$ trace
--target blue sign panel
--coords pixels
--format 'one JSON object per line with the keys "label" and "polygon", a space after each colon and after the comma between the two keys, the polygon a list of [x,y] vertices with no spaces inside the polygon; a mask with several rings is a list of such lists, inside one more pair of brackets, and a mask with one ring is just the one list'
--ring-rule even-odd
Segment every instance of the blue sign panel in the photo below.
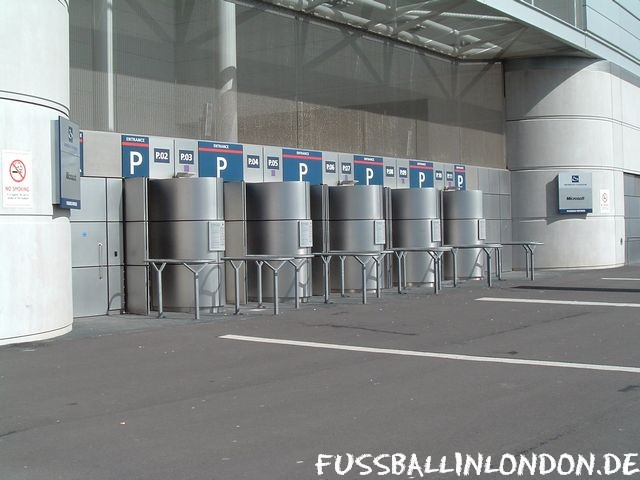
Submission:
{"label": "blue sign panel", "polygon": [[122,162],[122,176],[126,178],[129,177],[149,177],[149,138],[143,136],[121,135]]}
{"label": "blue sign panel", "polygon": [[357,182],[362,185],[383,185],[384,181],[383,177],[384,173],[383,157],[375,157],[359,155],[354,155],[354,177]]}
{"label": "blue sign panel", "polygon": [[190,150],[179,150],[178,163],[182,165],[194,165],[195,159],[195,155],[194,151]]}
{"label": "blue sign panel", "polygon": [[455,179],[455,185],[456,189],[461,190],[466,190],[466,174],[464,165],[455,165],[454,169]]}
{"label": "blue sign panel", "polygon": [[322,153],[317,151],[313,151],[290,149],[283,149],[282,153],[283,163],[283,181],[306,181],[312,184],[322,184]]}
{"label": "blue sign panel", "polygon": [[410,171],[410,188],[429,188],[434,186],[433,165],[431,162],[415,161],[412,160],[409,167]]}
{"label": "blue sign panel", "polygon": [[242,181],[244,177],[243,160],[243,146],[238,144],[226,144],[214,142],[210,142],[198,141],[199,165],[199,177],[220,177],[225,181]]}

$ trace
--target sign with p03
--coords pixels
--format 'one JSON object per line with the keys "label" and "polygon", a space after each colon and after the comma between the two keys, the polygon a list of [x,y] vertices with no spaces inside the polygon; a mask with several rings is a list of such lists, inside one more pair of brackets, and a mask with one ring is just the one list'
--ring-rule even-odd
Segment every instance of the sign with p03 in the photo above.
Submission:
{"label": "sign with p03", "polygon": [[433,163],[429,162],[417,161],[409,161],[410,177],[410,188],[431,188],[434,186],[433,167]]}
{"label": "sign with p03", "polygon": [[318,151],[313,151],[290,149],[282,149],[283,169],[283,181],[305,181],[317,185],[322,183],[322,153]]}
{"label": "sign with p03", "polygon": [[149,137],[144,136],[122,135],[121,138],[122,164],[122,176],[126,178],[133,177],[149,177]]}
{"label": "sign with p03", "polygon": [[384,185],[384,163],[382,157],[372,156],[354,155],[354,177],[358,184],[363,185]]}
{"label": "sign with p03", "polygon": [[242,181],[244,172],[243,163],[243,146],[238,144],[226,144],[214,142],[208,142],[198,141],[199,165],[199,177],[216,177],[221,178],[225,181]]}

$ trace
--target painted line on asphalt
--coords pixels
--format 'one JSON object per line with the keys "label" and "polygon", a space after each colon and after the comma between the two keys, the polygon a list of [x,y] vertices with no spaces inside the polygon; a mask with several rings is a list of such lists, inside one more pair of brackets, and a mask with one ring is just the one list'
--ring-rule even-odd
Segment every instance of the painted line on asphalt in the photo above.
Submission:
{"label": "painted line on asphalt", "polygon": [[474,300],[478,301],[493,302],[516,303],[549,304],[562,305],[594,306],[617,307],[636,308],[640,308],[640,303],[625,303],[603,302],[583,301],[561,300],[534,299],[516,298],[482,297]]}
{"label": "painted line on asphalt", "polygon": [[636,278],[620,277],[605,277],[601,279],[603,280],[618,281],[640,281],[640,278]]}
{"label": "painted line on asphalt", "polygon": [[405,356],[422,357],[449,360],[503,364],[565,368],[614,372],[634,373],[640,374],[640,367],[563,362],[539,360],[480,356],[419,351],[382,348],[356,346],[339,344],[323,343],[280,339],[237,335],[230,334],[221,336],[218,338],[240,341],[303,347],[371,353]]}

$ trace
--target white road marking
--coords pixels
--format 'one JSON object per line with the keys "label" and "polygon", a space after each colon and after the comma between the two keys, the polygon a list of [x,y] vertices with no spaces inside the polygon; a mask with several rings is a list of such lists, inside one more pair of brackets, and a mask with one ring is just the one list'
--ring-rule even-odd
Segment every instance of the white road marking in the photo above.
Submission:
{"label": "white road marking", "polygon": [[601,279],[604,280],[623,281],[640,281],[640,278],[632,278],[618,277],[620,278],[612,277],[605,277]]}
{"label": "white road marking", "polygon": [[534,299],[514,298],[480,297],[475,300],[478,301],[494,302],[517,303],[549,304],[562,305],[596,306],[617,307],[640,308],[640,303],[623,303],[603,302],[583,301],[561,300]]}
{"label": "white road marking", "polygon": [[419,351],[366,347],[348,345],[312,342],[258,337],[228,334],[218,338],[241,341],[316,348],[323,349],[338,350],[406,356],[422,357],[461,361],[538,366],[615,372],[640,373],[640,367],[634,367],[565,362],[494,357]]}

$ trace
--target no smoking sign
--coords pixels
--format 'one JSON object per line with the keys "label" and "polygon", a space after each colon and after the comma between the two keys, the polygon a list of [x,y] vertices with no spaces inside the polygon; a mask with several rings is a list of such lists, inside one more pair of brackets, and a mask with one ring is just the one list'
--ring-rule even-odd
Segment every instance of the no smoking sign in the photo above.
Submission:
{"label": "no smoking sign", "polygon": [[33,206],[32,159],[31,153],[27,152],[7,151],[2,151],[2,203],[4,208],[29,208]]}
{"label": "no smoking sign", "polygon": [[26,176],[26,167],[23,161],[19,159],[11,161],[9,172],[12,179],[17,183],[23,182]]}

